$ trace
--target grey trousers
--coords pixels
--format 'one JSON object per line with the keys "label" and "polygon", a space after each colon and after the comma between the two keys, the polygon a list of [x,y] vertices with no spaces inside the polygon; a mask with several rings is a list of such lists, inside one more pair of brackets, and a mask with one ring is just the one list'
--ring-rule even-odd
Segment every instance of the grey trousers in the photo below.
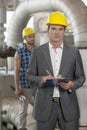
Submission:
{"label": "grey trousers", "polygon": [[29,89],[24,89],[23,87],[22,92],[23,92],[22,96],[23,94],[26,98],[26,100],[24,101],[19,99],[19,115],[18,119],[19,117],[18,121],[19,119],[18,125],[18,129],[26,128],[26,124],[27,110],[28,106],[30,99],[31,101],[32,95],[32,89],[28,88]]}
{"label": "grey trousers", "polygon": [[60,103],[57,103],[53,102],[51,114],[48,120],[43,122],[41,121],[36,121],[36,130],[55,130],[56,124],[57,121],[60,129],[61,130],[79,130],[78,127],[79,129],[78,125],[79,127],[78,120],[77,119],[73,121],[68,122],[66,121],[65,120],[63,114],[61,110],[61,106]]}

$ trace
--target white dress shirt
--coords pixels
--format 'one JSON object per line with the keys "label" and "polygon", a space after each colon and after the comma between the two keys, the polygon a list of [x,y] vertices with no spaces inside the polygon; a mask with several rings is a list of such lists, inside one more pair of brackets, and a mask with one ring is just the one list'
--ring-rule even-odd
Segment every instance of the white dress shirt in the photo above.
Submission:
{"label": "white dress shirt", "polygon": [[[51,43],[49,43],[49,48],[51,60],[53,69],[54,77],[56,78],[58,76],[61,62],[62,55],[63,49],[63,42],[60,47],[56,48],[53,47]],[[55,86],[54,89],[53,93],[53,97],[60,97],[59,88]]]}

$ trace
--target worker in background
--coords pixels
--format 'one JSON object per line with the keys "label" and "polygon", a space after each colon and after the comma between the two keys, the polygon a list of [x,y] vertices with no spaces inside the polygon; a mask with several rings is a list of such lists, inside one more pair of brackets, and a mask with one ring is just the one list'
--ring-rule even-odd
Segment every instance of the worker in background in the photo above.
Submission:
{"label": "worker in background", "polygon": [[64,36],[67,25],[67,19],[65,15],[61,12],[52,12],[49,16],[46,25],[48,26],[48,30],[49,42],[45,44],[38,47],[34,48],[31,56],[31,59],[27,73],[27,79],[30,85],[36,86],[39,88],[36,92],[36,94],[34,104],[34,109],[33,113],[34,117],[36,120],[36,130],[55,130],[56,122],[58,122],[60,130],[79,130],[79,118],[80,116],[78,103],[76,95],[76,90],[80,88],[83,84],[85,80],[85,78],[82,61],[81,58],[78,48],[74,46],[64,42]]}
{"label": "worker in background", "polygon": [[22,37],[25,42],[24,44],[23,42],[23,46],[19,48],[18,47],[14,57],[14,63],[15,77],[14,75],[15,81],[15,94],[19,97],[21,96],[19,95],[22,95],[21,98],[19,98],[19,120],[18,129],[21,130],[27,130],[26,125],[26,123],[27,109],[30,99],[31,101],[32,93],[32,87],[29,85],[28,84],[26,78],[26,73],[29,63],[31,55],[31,53],[35,43],[35,32],[32,28],[28,27],[24,28],[22,33]]}

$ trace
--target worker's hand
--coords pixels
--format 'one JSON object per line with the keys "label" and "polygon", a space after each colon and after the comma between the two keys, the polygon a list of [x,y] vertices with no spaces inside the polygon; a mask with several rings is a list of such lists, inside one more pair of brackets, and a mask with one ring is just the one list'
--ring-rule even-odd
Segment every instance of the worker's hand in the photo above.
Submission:
{"label": "worker's hand", "polygon": [[15,90],[15,94],[19,97],[21,94],[22,93],[20,88],[16,88]]}
{"label": "worker's hand", "polygon": [[41,81],[41,85],[42,84],[46,82],[46,80],[51,79],[55,78],[51,75],[47,75],[49,76],[43,76]]}
{"label": "worker's hand", "polygon": [[74,85],[72,81],[67,82],[69,83],[64,83],[62,82],[58,84],[59,86],[66,90],[72,89]]}

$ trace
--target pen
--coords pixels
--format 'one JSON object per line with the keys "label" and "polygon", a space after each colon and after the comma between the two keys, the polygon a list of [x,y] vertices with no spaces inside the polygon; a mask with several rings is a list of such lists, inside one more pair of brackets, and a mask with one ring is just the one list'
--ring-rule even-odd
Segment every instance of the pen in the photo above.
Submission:
{"label": "pen", "polygon": [[52,74],[48,71],[50,70],[46,70],[46,72],[49,76],[50,75]]}
{"label": "pen", "polygon": [[[54,78],[49,79],[51,80],[53,81],[51,81],[54,86],[57,86],[57,80]],[[50,70],[46,70],[46,73],[49,75],[53,75],[48,71]]]}

